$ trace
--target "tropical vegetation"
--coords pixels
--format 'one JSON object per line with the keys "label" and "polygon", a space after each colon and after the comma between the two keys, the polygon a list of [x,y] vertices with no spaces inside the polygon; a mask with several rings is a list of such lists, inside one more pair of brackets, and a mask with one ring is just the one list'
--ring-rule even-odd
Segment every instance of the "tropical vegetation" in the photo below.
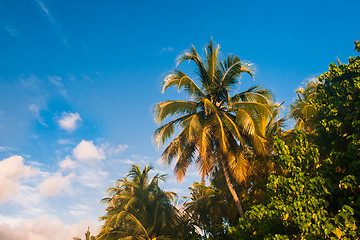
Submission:
{"label": "tropical vegetation", "polygon": [[[187,75],[178,67],[163,79],[163,92],[173,86],[186,93],[187,100],[171,100],[158,103],[154,106],[155,121],[160,124],[154,135],[154,142],[163,147],[162,160],[165,164],[175,163],[174,173],[179,182],[184,178],[191,164],[195,163],[199,172],[199,181],[189,187],[189,195],[181,198],[174,193],[165,191],[159,186],[159,181],[165,181],[165,176],[157,174],[150,178],[151,167],[147,166],[142,170],[138,165],[132,166],[128,174],[108,190],[108,196],[101,201],[107,205],[106,212],[100,219],[104,223],[97,239],[293,239],[360,239],[360,56],[350,57],[348,63],[331,63],[328,71],[296,90],[296,96],[287,117],[281,118],[279,112],[283,104],[275,104],[271,92],[258,86],[254,86],[244,90],[239,90],[239,81],[243,73],[253,78],[254,72],[250,64],[231,54],[222,59],[218,46],[211,40],[206,46],[203,56],[193,46],[178,57],[178,64],[187,61],[195,64],[195,74]],[[360,41],[355,41],[355,50],[360,53]],[[292,129],[284,125],[291,120],[295,122]]]}

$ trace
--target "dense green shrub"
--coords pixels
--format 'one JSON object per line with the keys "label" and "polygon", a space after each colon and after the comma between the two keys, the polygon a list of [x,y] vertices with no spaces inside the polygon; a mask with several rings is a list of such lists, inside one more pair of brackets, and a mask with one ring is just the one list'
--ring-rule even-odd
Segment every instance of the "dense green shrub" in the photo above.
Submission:
{"label": "dense green shrub", "polygon": [[[332,218],[328,210],[329,203],[326,199],[332,194],[329,191],[329,181],[321,174],[322,162],[319,158],[319,152],[316,146],[310,146],[304,133],[300,132],[296,132],[295,147],[291,148],[283,141],[277,137],[275,141],[275,147],[278,154],[272,158],[274,162],[280,170],[280,173],[271,174],[267,186],[267,192],[268,200],[267,204],[261,204],[253,206],[251,210],[247,211],[244,218],[239,220],[239,225],[230,229],[230,234],[233,239],[355,239],[360,236],[356,226],[356,221],[354,217],[354,210],[350,206],[344,205],[340,211]],[[343,186],[349,186],[344,181]]]}
{"label": "dense green shrub", "polygon": [[[329,70],[317,78],[321,82],[311,98],[307,103],[315,108],[316,112],[311,119],[315,131],[314,140],[317,146],[309,144],[304,133],[295,131],[295,141],[288,145],[277,136],[275,142],[276,153],[272,160],[275,164],[276,171],[268,178],[266,203],[253,206],[240,221],[238,226],[230,228],[230,235],[235,239],[360,239],[360,233],[358,229],[360,217],[360,81],[360,57],[349,57],[349,64],[330,64]],[[360,43],[355,41],[355,49],[360,52]]]}

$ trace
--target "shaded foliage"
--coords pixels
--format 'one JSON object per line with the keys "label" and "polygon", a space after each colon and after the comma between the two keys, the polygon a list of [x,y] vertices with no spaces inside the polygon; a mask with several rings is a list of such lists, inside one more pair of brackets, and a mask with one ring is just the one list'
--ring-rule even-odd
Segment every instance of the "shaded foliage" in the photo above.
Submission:
{"label": "shaded foliage", "polygon": [[226,181],[221,170],[217,170],[213,172],[210,181],[212,182],[207,186],[203,181],[202,183],[196,182],[189,188],[190,192],[190,197],[185,197],[186,201],[184,204],[184,209],[189,215],[196,227],[201,230],[204,239],[229,239],[227,228],[236,225],[240,216],[237,210],[231,194],[226,185]]}
{"label": "shaded foliage", "polygon": [[[316,121],[317,144],[320,148],[321,153],[327,160],[327,164],[323,171],[328,176],[330,183],[332,195],[328,200],[330,204],[329,210],[334,214],[346,205],[350,206],[355,210],[354,214],[358,222],[360,219],[360,117],[360,56],[355,57],[350,57],[347,64],[330,64],[329,71],[321,75],[319,79],[323,84],[319,85],[316,98],[314,100],[314,105],[318,111],[315,119]],[[359,42],[355,42],[355,49],[359,50]]]}

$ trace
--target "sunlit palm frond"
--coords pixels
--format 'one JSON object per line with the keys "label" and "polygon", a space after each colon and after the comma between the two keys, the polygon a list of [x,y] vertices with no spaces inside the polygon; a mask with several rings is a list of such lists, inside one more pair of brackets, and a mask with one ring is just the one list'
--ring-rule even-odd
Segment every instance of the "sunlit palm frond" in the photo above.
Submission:
{"label": "sunlit palm frond", "polygon": [[252,78],[253,76],[253,69],[251,64],[247,64],[241,61],[240,58],[232,54],[229,54],[225,60],[221,63],[221,71],[222,75],[221,79],[221,83],[224,88],[229,90],[235,85],[239,84],[239,82],[238,78],[243,72],[248,73]]}
{"label": "sunlit palm frond", "polygon": [[238,152],[234,154],[233,153],[229,153],[228,158],[228,167],[232,175],[239,183],[243,182],[247,178],[249,165],[249,162],[244,156],[241,152]]}
{"label": "sunlit palm frond", "polygon": [[236,94],[231,98],[231,102],[238,102],[242,101],[247,102],[257,102],[265,104],[270,104],[272,100],[272,95],[271,91],[264,89],[257,85],[251,87],[245,91],[238,94]]}
{"label": "sunlit palm frond", "polygon": [[229,115],[225,113],[222,116],[223,121],[229,131],[230,132],[232,133],[234,138],[238,141],[238,145],[241,146],[247,145],[246,144],[246,142],[242,134],[239,129],[239,127],[236,123],[235,117],[234,116],[229,114]]}
{"label": "sunlit palm frond", "polygon": [[298,129],[304,130],[307,132],[312,132],[312,126],[311,119],[316,115],[317,111],[315,107],[312,102],[312,100],[316,94],[316,90],[318,85],[322,83],[316,79],[311,79],[306,83],[304,88],[301,87],[296,90],[297,99],[290,106],[290,118],[295,119],[295,128]]}
{"label": "sunlit palm frond", "polygon": [[169,117],[176,116],[184,114],[189,114],[196,113],[196,111],[198,107],[198,103],[190,101],[162,101],[164,102],[157,103],[155,106],[154,113],[156,122],[161,123],[167,118]]}
{"label": "sunlit palm frond", "polygon": [[184,61],[190,60],[188,61],[194,61],[197,66],[198,71],[197,72],[200,78],[202,85],[206,84],[207,78],[207,72],[205,68],[204,63],[202,59],[198,54],[195,47],[194,46],[190,46],[192,47],[187,51],[177,57],[177,65],[178,65]]}
{"label": "sunlit palm frond", "polygon": [[155,130],[153,140],[154,138],[154,142],[158,144],[158,146],[160,146],[164,144],[166,140],[173,136],[175,129],[176,124],[183,125],[185,124],[181,123],[194,115],[192,114],[188,114],[171,121],[161,126],[157,129]]}
{"label": "sunlit palm frond", "polygon": [[186,74],[179,70],[173,70],[175,71],[171,73],[164,78],[162,92],[163,92],[168,88],[172,86],[177,86],[179,90],[180,91],[183,87],[189,96],[198,97],[204,97],[205,95],[202,91],[191,78],[186,75]]}
{"label": "sunlit palm frond", "polygon": [[197,153],[196,143],[194,142],[185,142],[180,146],[181,150],[179,151],[179,155],[176,163],[174,168],[174,172],[176,177],[179,182],[181,182],[186,174],[187,170],[191,163],[195,160]]}
{"label": "sunlit palm frond", "polygon": [[215,73],[219,64],[218,58],[218,54],[220,47],[219,45],[215,46],[213,40],[211,40],[205,49],[206,60],[205,61],[207,73],[207,79],[209,79],[209,80],[206,85],[208,87],[213,84],[219,85],[218,84],[220,83],[217,78],[216,80]]}

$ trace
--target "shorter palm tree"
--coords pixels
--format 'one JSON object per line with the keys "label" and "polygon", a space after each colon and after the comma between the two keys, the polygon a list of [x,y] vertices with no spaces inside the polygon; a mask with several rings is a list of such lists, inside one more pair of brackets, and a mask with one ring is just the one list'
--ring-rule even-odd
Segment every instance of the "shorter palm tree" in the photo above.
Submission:
{"label": "shorter palm tree", "polygon": [[[190,197],[183,197],[187,200],[184,204],[184,210],[188,213],[194,224],[200,229],[203,236],[207,239],[228,239],[227,230],[228,226],[234,226],[230,222],[233,215],[236,219],[235,223],[238,223],[239,216],[235,204],[232,200],[232,197],[224,181],[221,189],[211,184],[208,186],[203,183],[196,182],[189,188],[190,192]],[[217,172],[221,174],[223,172]]]}
{"label": "shorter palm tree", "polygon": [[146,166],[142,172],[140,167],[133,165],[129,173],[125,178],[118,180],[115,186],[108,189],[109,197],[103,199],[101,203],[107,203],[106,215],[99,219],[105,222],[98,236],[98,240],[125,239],[138,239],[145,240],[166,239],[174,235],[174,231],[172,231],[179,222],[180,219],[179,212],[172,203],[177,194],[164,191],[158,186],[159,180],[164,181],[166,176],[157,174],[150,180],[149,177],[149,171],[153,168]]}
{"label": "shorter palm tree", "polygon": [[312,103],[312,99],[315,97],[316,93],[317,86],[321,83],[315,78],[311,79],[306,83],[304,88],[300,87],[296,91],[297,98],[294,103],[290,105],[290,117],[295,120],[295,129],[302,130],[310,134],[314,129],[313,123],[311,120],[315,115],[317,111],[315,107]]}

